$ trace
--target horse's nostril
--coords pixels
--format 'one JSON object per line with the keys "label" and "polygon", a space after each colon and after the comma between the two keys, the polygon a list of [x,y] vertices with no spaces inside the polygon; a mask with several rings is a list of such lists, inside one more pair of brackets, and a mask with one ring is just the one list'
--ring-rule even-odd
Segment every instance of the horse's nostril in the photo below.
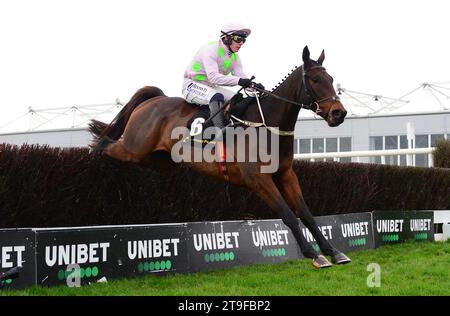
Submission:
{"label": "horse's nostril", "polygon": [[338,120],[344,117],[345,117],[346,113],[344,114],[345,113],[340,110],[333,110],[332,113],[333,118]]}

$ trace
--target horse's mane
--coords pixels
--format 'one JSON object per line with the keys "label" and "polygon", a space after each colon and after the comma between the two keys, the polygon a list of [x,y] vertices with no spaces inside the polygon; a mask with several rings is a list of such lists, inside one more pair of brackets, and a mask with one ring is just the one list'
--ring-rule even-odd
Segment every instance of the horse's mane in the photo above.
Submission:
{"label": "horse's mane", "polygon": [[275,92],[281,85],[282,84],[296,71],[299,66],[295,66],[282,80],[275,85],[276,86],[272,88],[271,92]]}
{"label": "horse's mane", "polygon": [[[276,84],[274,88],[272,88],[271,92],[275,92],[286,80],[290,78],[290,77],[298,68],[302,67],[302,65],[300,66],[294,66],[294,67],[281,81]],[[314,65],[318,65],[318,62],[314,60],[310,60],[310,62]]]}

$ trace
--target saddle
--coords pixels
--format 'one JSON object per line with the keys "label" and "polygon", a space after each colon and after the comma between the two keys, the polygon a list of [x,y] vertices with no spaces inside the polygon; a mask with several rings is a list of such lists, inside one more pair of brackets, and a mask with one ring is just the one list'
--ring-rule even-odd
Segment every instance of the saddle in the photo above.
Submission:
{"label": "saddle", "polygon": [[226,120],[227,119],[228,119],[233,115],[236,117],[242,117],[244,114],[249,104],[253,102],[255,99],[255,97],[248,97],[244,98],[242,94],[243,93],[238,93],[233,96],[233,97],[229,102],[228,106],[226,106],[224,112]]}
{"label": "saddle", "polygon": [[[200,142],[205,144],[211,141],[208,137],[204,137],[203,131],[209,127],[214,126],[212,120],[207,121],[210,116],[210,110],[208,105],[201,105],[200,108],[192,117],[187,123],[187,127],[190,131],[191,139],[192,142]],[[241,117],[245,112],[248,105],[256,98],[252,97],[244,98],[241,93],[236,93],[233,97],[224,107],[224,116],[227,121],[227,125],[231,124],[230,123],[230,119],[231,115],[238,117]],[[194,105],[197,107],[199,105]]]}

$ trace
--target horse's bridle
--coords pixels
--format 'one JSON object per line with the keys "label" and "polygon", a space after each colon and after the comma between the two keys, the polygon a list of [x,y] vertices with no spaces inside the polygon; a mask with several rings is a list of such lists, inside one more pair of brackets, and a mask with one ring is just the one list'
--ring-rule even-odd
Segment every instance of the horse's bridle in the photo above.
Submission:
{"label": "horse's bridle", "polygon": [[[288,103],[299,106],[306,109],[311,110],[320,116],[322,112],[320,108],[320,103],[325,102],[330,100],[334,102],[335,101],[339,101],[340,99],[336,94],[332,96],[327,97],[317,100],[317,96],[315,92],[310,88],[308,88],[308,84],[306,79],[309,78],[307,73],[312,70],[319,69],[325,71],[327,70],[322,66],[314,66],[305,71],[302,64],[302,80],[300,84],[300,92],[303,86],[307,97],[311,99],[311,102],[308,104],[299,103],[294,101],[289,100],[283,97],[276,95],[273,93],[266,90],[254,87],[256,90]],[[329,114],[322,114],[326,117]]]}
{"label": "horse's bridle", "polygon": [[[308,81],[305,79],[309,78],[308,74],[307,73],[312,70],[319,69],[325,71],[327,70],[322,66],[314,66],[310,68],[306,71],[305,72],[304,67],[302,64],[302,70],[301,68],[302,74],[302,80],[300,88],[300,91],[302,85],[304,86],[304,90],[306,94],[307,97],[311,99],[311,101],[309,105],[303,105],[302,103],[302,107],[313,111],[317,114],[323,113],[321,109],[320,108],[320,103],[328,101],[339,101],[340,99],[336,94],[332,96],[327,97],[317,100],[317,96],[313,89],[309,88],[308,87]],[[326,116],[328,115],[327,113]]]}

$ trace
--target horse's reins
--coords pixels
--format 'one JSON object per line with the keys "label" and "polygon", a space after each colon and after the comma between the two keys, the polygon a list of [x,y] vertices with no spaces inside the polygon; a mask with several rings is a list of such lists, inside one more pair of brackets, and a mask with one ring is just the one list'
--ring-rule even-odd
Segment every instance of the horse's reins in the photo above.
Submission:
{"label": "horse's reins", "polygon": [[[325,102],[329,100],[334,101],[338,101],[341,99],[336,95],[332,96],[320,99],[321,100],[314,100],[316,95],[312,89],[308,89],[306,77],[307,78],[308,76],[302,65],[302,79],[300,89],[301,92],[301,86],[303,85],[307,97],[311,99],[311,104],[305,104],[292,101],[280,96],[266,90],[255,87],[251,87],[260,92],[271,96],[282,101],[295,105],[300,106],[300,109],[303,108],[314,111],[316,115],[317,114],[323,113],[320,108],[320,103]],[[283,131],[276,127],[269,126],[265,124],[265,119],[260,103],[259,98],[257,92],[255,95],[257,102],[259,111],[261,116],[262,122],[254,122],[242,120],[232,115],[230,116],[234,119],[245,125],[252,127],[257,127],[264,126],[272,132],[281,136],[290,136],[294,135],[294,131]],[[314,66],[307,70],[320,69],[325,71],[325,68],[321,66]],[[326,113],[325,118],[329,115]]]}

